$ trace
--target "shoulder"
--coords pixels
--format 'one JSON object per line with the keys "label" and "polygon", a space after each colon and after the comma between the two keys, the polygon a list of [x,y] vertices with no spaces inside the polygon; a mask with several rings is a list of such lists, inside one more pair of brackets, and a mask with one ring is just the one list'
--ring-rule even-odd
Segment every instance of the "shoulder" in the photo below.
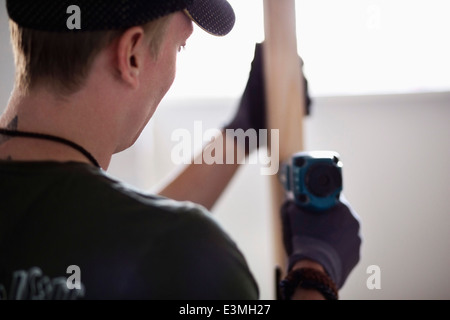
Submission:
{"label": "shoulder", "polygon": [[[184,203],[182,205],[186,211],[168,211],[171,218],[170,226],[157,242],[159,243],[157,250],[150,250],[140,263],[138,274],[145,274],[145,280],[139,279],[141,285],[160,288],[158,294],[158,299],[187,299],[203,300],[208,299],[219,300],[223,299],[232,300],[238,300],[259,299],[259,290],[257,284],[244,256],[238,246],[209,214],[200,208],[192,204]],[[148,270],[160,270],[160,276],[153,274],[148,274]]]}
{"label": "shoulder", "polygon": [[[258,287],[245,258],[237,245],[209,212],[201,206],[190,202],[181,202],[141,192],[115,180],[104,173],[97,173],[97,177],[93,183],[97,199],[104,197],[107,193],[109,215],[114,212],[108,219],[118,219],[115,225],[121,225],[121,234],[132,236],[133,241],[127,240],[129,245],[139,247],[142,255],[133,276],[128,279],[128,289],[139,297],[170,299],[247,299],[257,299],[259,295]],[[158,288],[157,293],[148,288]]]}

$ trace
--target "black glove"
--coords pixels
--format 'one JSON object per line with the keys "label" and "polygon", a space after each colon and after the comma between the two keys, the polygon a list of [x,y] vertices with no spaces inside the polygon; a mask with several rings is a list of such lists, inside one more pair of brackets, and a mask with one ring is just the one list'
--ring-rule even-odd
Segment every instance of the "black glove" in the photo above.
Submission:
{"label": "black glove", "polygon": [[315,261],[322,265],[327,273],[335,283],[338,288],[342,287],[349,274],[359,261],[360,257],[361,238],[360,233],[360,223],[359,218],[346,201],[341,196],[341,201],[334,207],[325,211],[307,211],[298,206],[292,201],[286,201],[281,208],[283,228],[283,239],[286,251],[289,258],[289,271],[299,260],[306,259]]}
{"label": "black glove", "polygon": [[[267,129],[266,110],[265,84],[263,62],[263,43],[257,43],[255,47],[255,52],[254,59],[251,65],[251,69],[248,81],[244,92],[239,103],[239,107],[231,122],[227,125],[223,129],[242,129],[246,131],[249,129],[255,129],[258,134],[260,129]],[[308,84],[307,80],[303,75],[302,69],[301,71],[305,84],[305,103],[306,107],[305,114],[310,115],[311,99],[308,93]],[[303,66],[303,61],[301,61],[301,66]]]}

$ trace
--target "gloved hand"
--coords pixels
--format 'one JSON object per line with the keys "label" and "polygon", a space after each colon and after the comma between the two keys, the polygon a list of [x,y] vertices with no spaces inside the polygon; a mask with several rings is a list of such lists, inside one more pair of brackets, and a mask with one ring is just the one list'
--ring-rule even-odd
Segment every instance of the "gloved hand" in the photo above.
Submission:
{"label": "gloved hand", "polygon": [[306,259],[313,260],[321,264],[339,289],[342,287],[349,274],[359,261],[360,257],[360,248],[362,240],[360,234],[360,221],[358,216],[351,208],[348,202],[341,196],[340,202],[334,207],[325,211],[307,211],[298,206],[292,201],[289,200],[284,203],[281,210],[283,229],[283,239],[286,251],[289,258],[289,271],[299,260]]}
{"label": "gloved hand", "polygon": [[[230,123],[224,126],[224,129],[242,129],[246,131],[249,129],[255,129],[258,135],[260,129],[267,129],[266,120],[266,107],[265,86],[263,62],[263,43],[257,43],[255,46],[255,52],[254,59],[251,65],[251,69],[246,87],[239,103],[238,109]],[[305,103],[306,107],[305,114],[310,115],[311,99],[308,92],[308,84],[307,80],[304,76],[302,70],[299,70],[302,74],[305,84]],[[252,151],[254,150],[247,150],[247,153]],[[301,61],[301,66],[303,66],[303,61]]]}

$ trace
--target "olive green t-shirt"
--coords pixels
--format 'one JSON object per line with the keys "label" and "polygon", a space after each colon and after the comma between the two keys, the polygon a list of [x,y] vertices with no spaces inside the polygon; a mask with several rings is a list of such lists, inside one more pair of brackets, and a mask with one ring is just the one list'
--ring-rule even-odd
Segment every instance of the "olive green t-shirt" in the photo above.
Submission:
{"label": "olive green t-shirt", "polygon": [[114,179],[101,170],[83,163],[31,162],[0,161],[0,299],[228,299],[259,299],[258,287],[240,250],[203,207],[188,202],[179,202],[135,191]]}

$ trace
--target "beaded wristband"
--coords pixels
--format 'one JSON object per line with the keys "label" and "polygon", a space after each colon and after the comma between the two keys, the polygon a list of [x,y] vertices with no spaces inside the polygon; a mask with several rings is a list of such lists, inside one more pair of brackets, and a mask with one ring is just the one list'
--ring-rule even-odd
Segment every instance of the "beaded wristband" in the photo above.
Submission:
{"label": "beaded wristband", "polygon": [[315,269],[309,268],[301,268],[292,271],[287,275],[285,279],[280,282],[280,287],[282,295],[285,300],[290,300],[296,289],[300,287],[307,289],[313,289],[317,290],[324,296],[326,300],[338,300],[338,291],[336,286],[332,279],[325,273]]}

